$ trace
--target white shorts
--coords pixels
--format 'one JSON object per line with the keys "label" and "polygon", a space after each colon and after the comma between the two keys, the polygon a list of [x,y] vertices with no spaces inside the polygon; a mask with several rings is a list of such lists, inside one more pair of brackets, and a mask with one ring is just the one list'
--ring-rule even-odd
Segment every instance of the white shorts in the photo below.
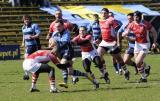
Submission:
{"label": "white shorts", "polygon": [[111,42],[107,42],[103,40],[102,40],[100,44],[99,45],[99,46],[106,47],[111,46],[115,46],[116,45],[116,41]]}
{"label": "white shorts", "polygon": [[150,44],[151,43],[139,43],[135,42],[134,53],[140,53],[138,52],[148,53],[149,52]]}
{"label": "white shorts", "polygon": [[36,62],[32,59],[25,59],[23,63],[23,67],[24,71],[32,73],[34,73],[40,68],[41,64],[42,63],[38,63]]}
{"label": "white shorts", "polygon": [[99,56],[96,50],[95,49],[89,52],[84,52],[80,53],[82,54],[82,60],[86,59],[86,58],[90,60],[90,61],[94,59],[95,56]]}

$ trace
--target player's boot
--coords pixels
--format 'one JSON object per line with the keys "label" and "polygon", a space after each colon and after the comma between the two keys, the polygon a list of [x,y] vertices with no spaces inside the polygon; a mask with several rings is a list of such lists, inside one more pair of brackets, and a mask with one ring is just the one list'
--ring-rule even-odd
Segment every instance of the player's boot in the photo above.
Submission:
{"label": "player's boot", "polygon": [[78,77],[74,79],[72,77],[72,83],[75,84],[79,81],[79,78]]}
{"label": "player's boot", "polygon": [[59,83],[58,85],[61,87],[68,88],[68,84],[64,83]]}
{"label": "player's boot", "polygon": [[147,67],[149,67],[145,69],[146,76],[147,78],[150,74],[150,72],[151,66],[148,65]]}
{"label": "player's boot", "polygon": [[104,75],[104,79],[106,83],[106,84],[110,84],[110,80],[108,76],[110,75],[106,72]]}
{"label": "player's boot", "polygon": [[120,75],[124,74],[123,73],[122,69],[119,69],[119,73],[118,71],[119,75]]}
{"label": "player's boot", "polygon": [[56,88],[52,88],[54,89],[50,89],[50,93],[59,93],[60,91]]}
{"label": "player's boot", "polygon": [[94,83],[94,90],[98,89],[99,87],[99,83]]}
{"label": "player's boot", "polygon": [[126,80],[129,80],[130,78],[130,73],[127,69],[127,71],[125,71],[124,75]]}
{"label": "player's boot", "polygon": [[28,91],[33,92],[39,92],[41,91],[35,88],[32,88]]}
{"label": "player's boot", "polygon": [[141,78],[140,79],[138,82],[139,83],[146,83],[147,81],[147,79]]}

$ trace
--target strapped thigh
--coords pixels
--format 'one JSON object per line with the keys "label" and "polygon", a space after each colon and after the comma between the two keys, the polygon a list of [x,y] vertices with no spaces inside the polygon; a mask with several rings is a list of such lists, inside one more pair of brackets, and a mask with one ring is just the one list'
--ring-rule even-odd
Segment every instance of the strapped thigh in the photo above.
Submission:
{"label": "strapped thigh", "polygon": [[53,68],[47,64],[41,64],[40,69],[39,67],[38,71],[35,72],[38,73],[47,73],[45,72],[49,73],[52,69],[53,70],[55,69]]}
{"label": "strapped thigh", "polygon": [[86,72],[91,72],[90,68],[91,64],[91,61],[90,60],[86,58],[87,59],[82,60],[83,64],[83,66]]}
{"label": "strapped thigh", "polygon": [[95,62],[96,67],[102,68],[103,66],[102,62],[101,61],[100,56],[95,56],[93,59],[94,64]]}

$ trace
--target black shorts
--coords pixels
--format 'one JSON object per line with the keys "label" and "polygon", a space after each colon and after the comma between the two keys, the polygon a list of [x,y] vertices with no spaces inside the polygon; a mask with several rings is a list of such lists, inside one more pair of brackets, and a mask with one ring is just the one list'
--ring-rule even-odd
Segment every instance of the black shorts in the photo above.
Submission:
{"label": "black shorts", "polygon": [[31,54],[38,50],[36,45],[29,45],[31,46],[26,46],[26,53],[30,55]]}
{"label": "black shorts", "polygon": [[106,50],[104,51],[106,51],[110,54],[116,54],[120,53],[120,48],[117,46],[110,46],[104,47],[100,46]]}
{"label": "black shorts", "polygon": [[125,52],[125,53],[130,55],[133,56],[134,56],[134,48],[133,47],[129,47]]}

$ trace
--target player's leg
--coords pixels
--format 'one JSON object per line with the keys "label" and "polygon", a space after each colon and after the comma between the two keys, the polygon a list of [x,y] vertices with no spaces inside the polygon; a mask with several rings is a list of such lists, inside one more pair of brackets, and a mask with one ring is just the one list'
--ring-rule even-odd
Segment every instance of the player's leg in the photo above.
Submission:
{"label": "player's leg", "polygon": [[39,76],[39,73],[33,73],[32,76],[32,82],[30,92],[38,92],[40,91],[36,88],[36,84]]}
{"label": "player's leg", "polygon": [[50,92],[57,93],[55,92],[59,92],[58,91],[55,85],[55,69],[47,64],[41,64],[41,65],[39,69],[36,73],[48,73],[48,77],[50,86]]}
{"label": "player's leg", "polygon": [[105,82],[108,84],[110,84],[110,81],[108,71],[107,73],[106,69],[103,68],[103,65],[101,60],[99,56],[95,56],[93,59],[94,64],[95,62],[96,67],[98,67],[102,74],[103,74]]}
{"label": "player's leg", "polygon": [[112,57],[112,60],[113,66],[116,72],[117,75],[119,72],[118,64],[115,58]]}
{"label": "player's leg", "polygon": [[102,78],[104,77],[104,73],[102,72],[106,71],[107,72],[105,61],[105,59],[103,57],[106,51],[104,48],[104,47],[99,46],[97,50],[99,57],[100,55],[101,62],[103,66],[102,65],[102,69],[99,69],[102,75],[101,79]]}
{"label": "player's leg", "polygon": [[120,49],[117,47],[113,47],[109,50],[111,50],[110,54],[114,57],[121,66],[122,70],[123,68],[124,75],[126,80],[129,80],[130,76],[130,72],[128,71],[126,66],[120,53]]}
{"label": "player's leg", "polygon": [[91,70],[91,61],[88,59],[86,58],[82,60],[83,66],[87,74],[88,78],[95,86],[94,87],[95,89],[99,88],[99,84],[96,79],[94,75]]}
{"label": "player's leg", "polygon": [[125,64],[132,66],[135,68],[135,75],[139,73],[138,72],[136,64],[133,60],[132,62],[132,58],[134,57],[134,48],[128,48],[125,52],[123,59]]}
{"label": "player's leg", "polygon": [[143,62],[146,55],[147,54],[141,51],[139,53],[135,53],[135,62],[137,66],[138,70],[141,75],[140,81],[138,82],[147,82],[147,77],[145,71],[145,63]]}

